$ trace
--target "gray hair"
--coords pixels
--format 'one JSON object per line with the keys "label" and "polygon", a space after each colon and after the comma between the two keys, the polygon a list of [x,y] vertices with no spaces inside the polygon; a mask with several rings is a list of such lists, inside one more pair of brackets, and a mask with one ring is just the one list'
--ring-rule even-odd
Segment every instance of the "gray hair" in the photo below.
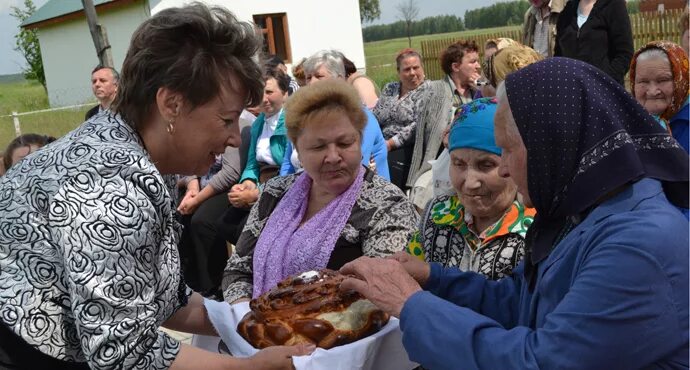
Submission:
{"label": "gray hair", "polygon": [[92,75],[96,72],[103,69],[108,69],[111,71],[113,79],[114,84],[118,84],[119,83],[120,75],[116,69],[112,67],[106,67],[101,65],[97,65],[92,71]]}
{"label": "gray hair", "polygon": [[670,65],[670,61],[665,51],[659,48],[650,48],[645,50],[638,55],[636,59],[636,63],[637,62],[645,61],[653,59],[659,59],[663,60]]}
{"label": "gray hair", "polygon": [[321,50],[311,56],[304,61],[303,66],[305,74],[313,74],[319,67],[324,66],[329,73],[334,77],[345,78],[346,75],[343,60],[344,54],[336,50]]}

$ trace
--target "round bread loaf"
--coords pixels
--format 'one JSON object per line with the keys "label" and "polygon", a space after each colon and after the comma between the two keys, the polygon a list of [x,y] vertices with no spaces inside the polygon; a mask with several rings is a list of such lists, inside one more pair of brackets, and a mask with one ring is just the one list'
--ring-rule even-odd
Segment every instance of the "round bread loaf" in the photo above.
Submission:
{"label": "round bread loaf", "polygon": [[277,345],[293,345],[301,343],[312,343],[319,347],[326,349],[353,342],[378,331],[389,321],[389,315],[379,309],[355,291],[341,292],[339,286],[345,277],[337,271],[325,269],[320,271],[311,271],[285,279],[268,292],[250,302],[251,311],[245,315],[238,325],[237,332],[253,346],[260,349]]}

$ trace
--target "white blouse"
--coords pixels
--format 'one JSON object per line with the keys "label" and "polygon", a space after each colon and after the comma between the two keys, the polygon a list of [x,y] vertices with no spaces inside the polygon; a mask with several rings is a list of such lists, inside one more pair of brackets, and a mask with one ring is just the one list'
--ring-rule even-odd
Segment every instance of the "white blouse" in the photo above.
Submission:
{"label": "white blouse", "polygon": [[256,161],[272,165],[277,165],[272,156],[270,149],[270,138],[274,133],[277,126],[280,115],[282,110],[269,117],[265,117],[265,119],[262,131],[257,141],[256,150]]}

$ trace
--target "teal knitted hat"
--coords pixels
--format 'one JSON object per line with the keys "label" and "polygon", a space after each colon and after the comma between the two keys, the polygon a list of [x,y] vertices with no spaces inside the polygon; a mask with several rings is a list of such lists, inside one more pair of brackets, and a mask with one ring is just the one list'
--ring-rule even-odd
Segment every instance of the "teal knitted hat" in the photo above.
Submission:
{"label": "teal knitted hat", "polygon": [[450,132],[449,141],[449,152],[459,148],[471,148],[486,151],[497,155],[501,155],[501,149],[497,147],[494,138],[494,118],[497,108],[497,100],[493,98],[481,98],[473,101],[460,107],[457,112]]}

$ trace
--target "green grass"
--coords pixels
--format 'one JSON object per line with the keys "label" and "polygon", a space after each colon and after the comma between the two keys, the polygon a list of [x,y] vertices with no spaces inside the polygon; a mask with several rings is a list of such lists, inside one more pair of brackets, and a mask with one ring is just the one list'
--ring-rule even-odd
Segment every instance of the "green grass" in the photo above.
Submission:
{"label": "green grass", "polygon": [[[50,108],[48,102],[47,94],[38,82],[22,82],[0,83],[0,152],[4,151],[9,142],[15,138],[15,131],[12,117],[7,117],[14,111],[21,113],[46,109]],[[79,109],[69,109],[18,116],[22,133],[37,133],[60,137],[75,128],[83,122],[85,112],[91,107],[87,106]]]}
{"label": "green grass", "polygon": [[[401,50],[408,47],[408,38],[393,39],[364,43],[367,72],[367,76],[371,77],[381,89],[386,83],[397,80],[397,74],[395,66],[395,56]],[[499,33],[511,30],[519,29],[519,26],[508,26],[504,27],[481,29],[439,34],[416,36],[412,38],[412,48],[421,52],[421,42],[427,40],[453,38],[470,38],[477,35],[491,33]]]}
{"label": "green grass", "polygon": [[19,112],[33,111],[48,108],[48,100],[46,92],[38,82],[32,81],[24,81],[20,82],[1,83],[0,87],[0,115],[7,115],[14,111]]}

